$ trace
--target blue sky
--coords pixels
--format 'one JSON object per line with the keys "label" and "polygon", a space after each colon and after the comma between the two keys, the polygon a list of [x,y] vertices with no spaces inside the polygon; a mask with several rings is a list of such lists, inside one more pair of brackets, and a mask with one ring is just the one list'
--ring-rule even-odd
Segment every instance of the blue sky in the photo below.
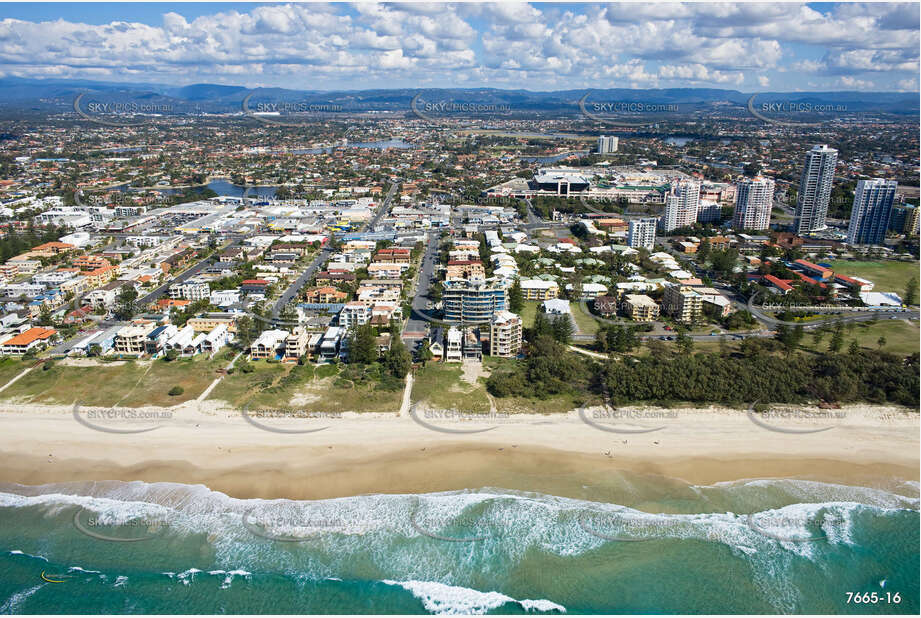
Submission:
{"label": "blue sky", "polygon": [[0,4],[0,74],[6,76],[181,84],[206,82],[241,85],[328,89],[455,87],[525,88],[529,89],[711,87],[745,91],[850,90],[918,90],[919,4],[679,3],[642,2],[610,4],[487,4],[359,3],[355,4],[109,3]]}

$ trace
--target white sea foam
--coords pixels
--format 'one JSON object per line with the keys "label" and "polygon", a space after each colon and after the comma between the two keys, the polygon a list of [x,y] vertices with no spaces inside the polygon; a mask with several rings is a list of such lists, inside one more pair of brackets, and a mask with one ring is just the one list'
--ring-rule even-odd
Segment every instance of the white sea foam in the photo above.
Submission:
{"label": "white sea foam", "polygon": [[[304,580],[363,577],[369,567],[401,582],[473,581],[473,576],[508,573],[531,551],[574,557],[597,550],[615,538],[693,540],[722,544],[751,565],[757,583],[780,611],[794,611],[798,594],[794,583],[787,580],[794,557],[820,561],[826,546],[854,546],[854,516],[867,510],[878,516],[897,510],[915,510],[917,499],[877,489],[781,479],[752,480],[691,488],[705,507],[715,508],[718,500],[740,504],[787,504],[778,508],[698,513],[652,513],[620,505],[494,488],[413,495],[383,494],[321,500],[289,500],[235,499],[202,486],[170,483],[112,482],[25,488],[20,493],[0,493],[0,506],[40,506],[47,515],[68,507],[83,507],[98,513],[100,520],[115,522],[167,514],[169,533],[205,536],[215,557],[215,575],[224,574],[226,586],[245,569],[275,569]],[[245,514],[260,531],[299,538],[282,552],[280,543],[255,534],[242,523]],[[163,573],[190,586],[199,570],[190,569],[177,575],[170,571]]]}
{"label": "white sea foam", "polygon": [[46,562],[49,562],[47,558],[43,556],[30,554],[21,550],[10,550],[8,553],[11,555],[21,555],[33,558],[42,560]]}
{"label": "white sea foam", "polygon": [[124,586],[127,582],[129,577],[120,575],[118,576],[117,576],[115,581],[113,585],[113,587],[120,587]]}
{"label": "white sea foam", "polygon": [[382,580],[385,584],[402,587],[422,602],[424,608],[429,612],[440,615],[473,615],[484,614],[507,603],[516,603],[529,612],[533,610],[543,612],[558,611],[563,613],[567,610],[562,606],[545,599],[535,600],[526,599],[520,601],[499,592],[483,592],[460,586],[455,586],[429,581],[404,581]]}
{"label": "white sea foam", "polygon": [[12,594],[0,607],[0,614],[6,615],[11,614],[18,613],[19,609],[24,601],[25,601],[46,584],[39,584],[35,586],[25,590]]}

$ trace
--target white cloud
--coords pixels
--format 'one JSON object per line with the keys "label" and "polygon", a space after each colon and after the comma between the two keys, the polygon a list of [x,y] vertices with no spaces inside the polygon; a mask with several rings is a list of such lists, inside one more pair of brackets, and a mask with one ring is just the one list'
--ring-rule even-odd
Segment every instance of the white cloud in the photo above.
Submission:
{"label": "white cloud", "polygon": [[919,63],[918,4],[843,4],[822,11],[802,3],[635,3],[596,5],[359,3],[352,5],[261,5],[242,13],[233,6],[188,20],[178,4],[155,25],[122,21],[98,25],[63,21],[40,22],[10,19],[0,20],[0,70],[11,75],[85,77],[188,83],[246,76],[248,81],[292,87],[321,87],[335,79],[335,87],[372,88],[424,83],[444,86],[456,83],[538,89],[587,88],[609,79],[640,87],[694,85],[739,87],[749,74],[764,88],[767,70],[778,78],[773,88],[805,89],[813,78],[825,86],[856,88],[869,83],[892,89],[918,81]]}

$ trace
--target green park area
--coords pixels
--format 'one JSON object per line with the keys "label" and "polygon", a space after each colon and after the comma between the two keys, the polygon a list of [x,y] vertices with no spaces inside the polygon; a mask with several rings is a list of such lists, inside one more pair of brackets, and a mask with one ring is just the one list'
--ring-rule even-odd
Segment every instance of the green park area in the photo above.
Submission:
{"label": "green park area", "polygon": [[873,292],[894,292],[903,297],[909,279],[915,276],[916,286],[919,279],[919,265],[918,261],[908,262],[884,260],[872,261],[858,261],[839,260],[828,262],[836,274],[860,277],[874,282]]}

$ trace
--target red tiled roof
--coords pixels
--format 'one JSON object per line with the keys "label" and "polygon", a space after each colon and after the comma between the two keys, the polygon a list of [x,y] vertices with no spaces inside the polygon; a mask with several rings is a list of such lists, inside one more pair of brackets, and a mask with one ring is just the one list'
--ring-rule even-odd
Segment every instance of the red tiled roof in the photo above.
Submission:
{"label": "red tiled roof", "polygon": [[28,345],[37,340],[44,339],[48,339],[56,333],[56,329],[38,327],[34,327],[15,336],[9,340],[3,343],[3,345],[15,345],[19,346]]}
{"label": "red tiled roof", "polygon": [[782,290],[788,291],[793,289],[788,282],[780,279],[772,275],[764,275],[764,279],[778,288]]}

